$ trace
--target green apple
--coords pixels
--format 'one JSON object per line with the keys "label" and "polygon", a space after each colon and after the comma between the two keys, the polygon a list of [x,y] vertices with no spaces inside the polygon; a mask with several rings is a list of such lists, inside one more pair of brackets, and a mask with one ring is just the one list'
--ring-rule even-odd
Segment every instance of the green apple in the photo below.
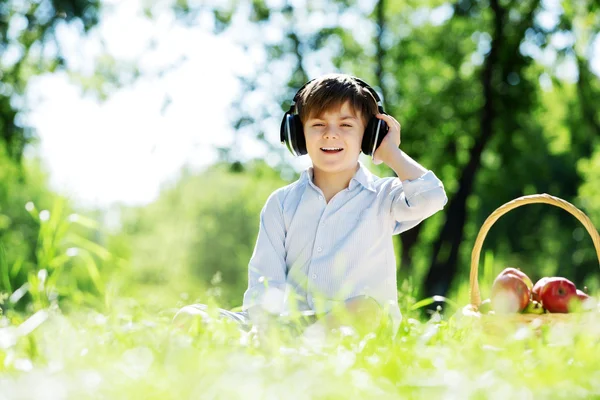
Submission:
{"label": "green apple", "polygon": [[487,314],[492,310],[492,306],[491,301],[490,299],[485,299],[480,305],[478,309],[482,314]]}
{"label": "green apple", "polygon": [[542,305],[542,304],[537,301],[533,300],[531,300],[523,311],[523,313],[534,314],[543,314],[545,311]]}

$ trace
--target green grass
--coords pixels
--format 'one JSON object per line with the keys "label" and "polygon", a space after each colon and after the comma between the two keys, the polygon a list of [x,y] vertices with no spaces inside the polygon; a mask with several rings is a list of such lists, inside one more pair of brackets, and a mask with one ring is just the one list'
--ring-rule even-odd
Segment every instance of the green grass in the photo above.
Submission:
{"label": "green grass", "polygon": [[[478,318],[462,317],[461,308],[469,300],[466,283],[456,290],[457,295],[450,300],[439,296],[418,301],[408,280],[401,285],[399,302],[404,318],[397,336],[392,339],[372,334],[360,337],[347,328],[332,333],[328,339],[308,341],[275,328],[266,339],[241,331],[234,322],[217,318],[184,331],[175,328],[170,321],[179,307],[200,300],[185,294],[176,294],[171,287],[142,286],[115,275],[100,276],[98,265],[111,264],[116,260],[103,249],[73,233],[85,220],[69,217],[67,224],[56,206],[52,213],[43,214],[37,252],[39,265],[29,266],[26,283],[19,286],[10,282],[15,276],[8,272],[23,268],[20,264],[8,265],[0,247],[0,281],[10,293],[0,293],[0,367],[0,400],[15,399],[226,399],[467,399],[600,398],[600,323],[597,312],[580,314],[584,320],[535,328],[529,325],[502,325],[503,331],[490,334]],[[419,310],[435,301],[447,305],[445,311],[422,318]],[[483,283],[491,281],[493,258],[488,254],[484,260]],[[219,303],[219,298],[207,302]]]}
{"label": "green grass", "polygon": [[130,299],[120,299],[106,313],[78,308],[65,315],[55,306],[27,316],[12,312],[0,318],[0,399],[338,399],[441,398],[466,399],[596,398],[600,397],[600,323],[588,313],[586,322],[550,326],[538,331],[524,326],[508,327],[503,335],[486,334],[477,319],[449,317],[435,314],[429,320],[420,322],[408,310],[398,336],[391,340],[370,335],[360,338],[345,330],[325,341],[309,343],[276,330],[262,346],[252,334],[243,333],[230,321],[214,319],[191,334],[175,329],[170,322],[175,309],[146,306]]}

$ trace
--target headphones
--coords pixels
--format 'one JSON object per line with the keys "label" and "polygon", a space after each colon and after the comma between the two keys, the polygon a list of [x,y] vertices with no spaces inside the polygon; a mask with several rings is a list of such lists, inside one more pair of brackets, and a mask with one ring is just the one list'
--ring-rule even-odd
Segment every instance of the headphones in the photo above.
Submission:
{"label": "headphones", "polygon": [[[280,133],[280,139],[281,143],[286,145],[289,151],[296,157],[307,154],[306,143],[301,119],[297,113],[295,107],[300,95],[305,87],[316,79],[312,79],[303,85],[298,91],[294,97],[289,110],[285,113],[281,124]],[[364,132],[361,147],[362,152],[368,156],[373,157],[373,155],[387,133],[389,129],[386,123],[373,115],[369,120]],[[351,79],[370,92],[376,101],[379,113],[385,114],[381,100],[375,90],[362,80],[352,76]]]}

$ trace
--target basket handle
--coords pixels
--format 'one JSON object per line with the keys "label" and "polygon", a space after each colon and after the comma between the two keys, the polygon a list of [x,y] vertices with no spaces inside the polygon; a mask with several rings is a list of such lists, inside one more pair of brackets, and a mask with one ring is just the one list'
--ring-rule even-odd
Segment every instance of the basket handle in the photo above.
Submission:
{"label": "basket handle", "polygon": [[544,203],[559,207],[569,212],[577,218],[585,227],[592,239],[600,264],[600,237],[596,229],[590,219],[580,210],[572,204],[562,199],[544,193],[519,197],[497,208],[484,222],[477,236],[471,257],[470,282],[470,298],[471,304],[477,308],[481,303],[480,292],[478,282],[478,268],[481,249],[485,238],[492,225],[503,215],[509,211],[516,208],[527,204]]}

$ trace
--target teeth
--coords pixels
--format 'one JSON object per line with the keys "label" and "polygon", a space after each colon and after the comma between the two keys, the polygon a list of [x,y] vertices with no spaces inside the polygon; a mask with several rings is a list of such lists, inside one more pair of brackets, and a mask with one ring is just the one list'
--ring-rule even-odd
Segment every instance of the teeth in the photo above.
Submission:
{"label": "teeth", "polygon": [[342,148],[322,148],[322,150],[342,150]]}

